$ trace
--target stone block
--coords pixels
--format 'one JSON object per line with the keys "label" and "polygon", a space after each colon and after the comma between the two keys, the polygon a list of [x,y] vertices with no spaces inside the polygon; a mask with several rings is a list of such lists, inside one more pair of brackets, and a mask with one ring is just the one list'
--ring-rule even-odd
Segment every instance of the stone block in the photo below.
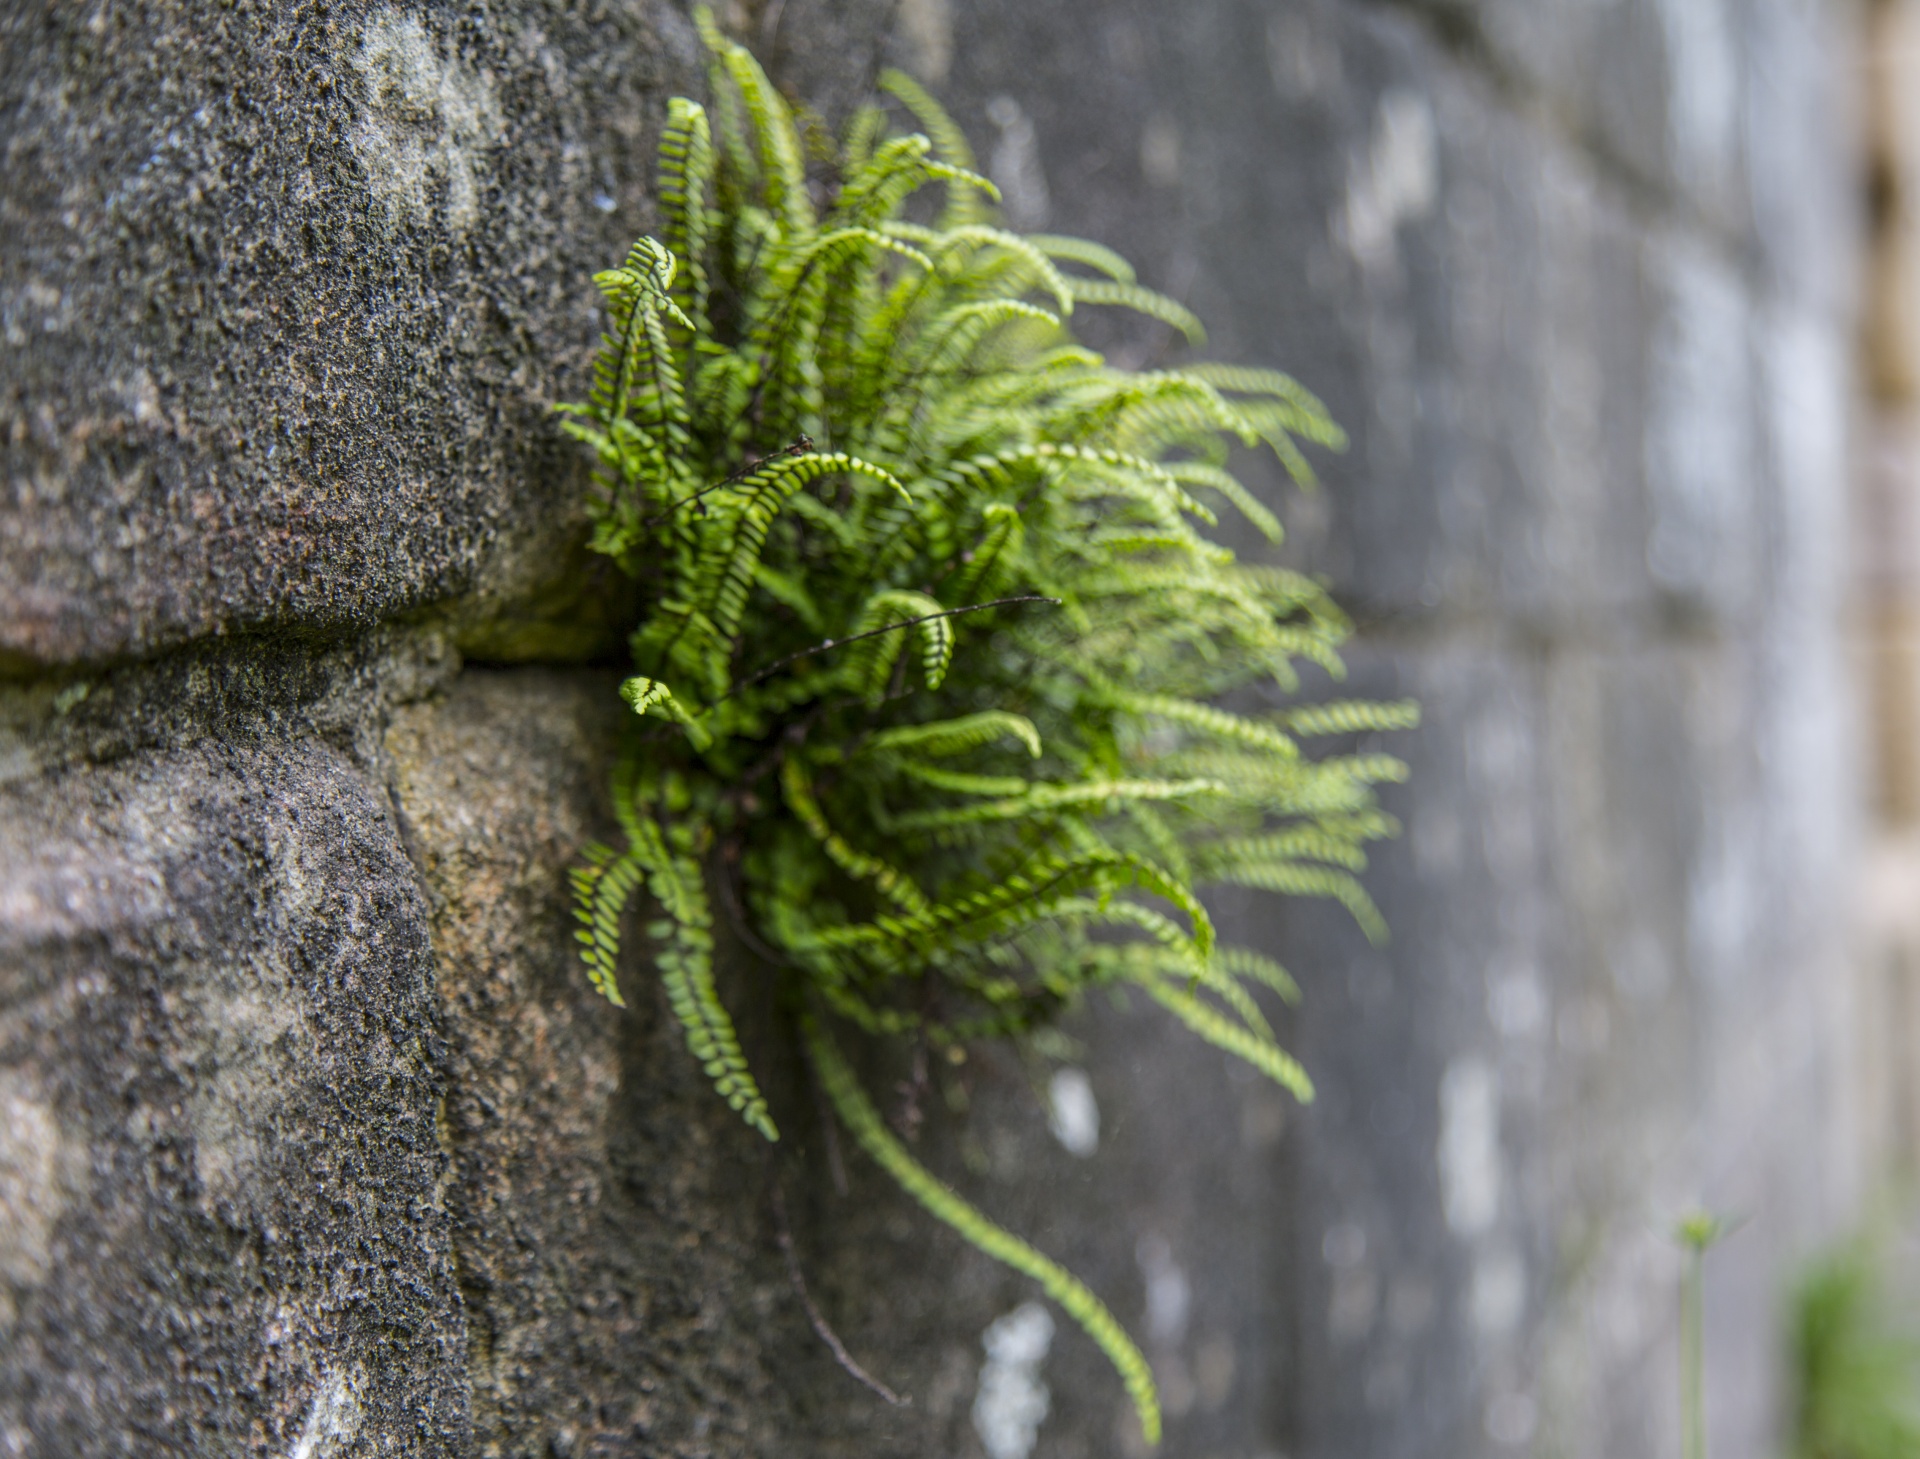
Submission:
{"label": "stone block", "polygon": [[467,1330],[442,1192],[448,1163],[435,1129],[442,1065],[425,907],[381,794],[338,753],[317,742],[194,745],[16,782],[0,790],[0,1393],[0,1437],[14,1453],[55,1455],[321,1453],[346,1444],[409,1456],[468,1453]]}
{"label": "stone block", "polygon": [[[607,584],[579,552],[584,464],[553,426],[550,405],[582,393],[600,319],[590,274],[615,262],[649,222],[653,145],[669,94],[701,89],[698,45],[684,13],[665,4],[612,7],[591,17],[534,3],[455,17],[373,5],[318,11],[219,11],[158,3],[91,12],[60,5],[17,7],[1,25],[0,106],[10,117],[0,198],[0,320],[10,365],[0,404],[0,669],[107,660],[269,624],[336,632],[448,601],[464,642],[488,658],[583,657],[618,635],[605,613]],[[844,60],[872,43],[871,3],[796,16],[770,50],[831,115],[859,82]]]}
{"label": "stone block", "polygon": [[567,872],[590,837],[610,834],[607,780],[624,707],[608,674],[470,670],[445,695],[397,709],[385,739],[395,805],[429,902],[448,1063],[443,1128],[451,1163],[445,1197],[472,1336],[468,1358],[476,1453],[615,1456],[694,1448],[717,1454],[763,1454],[800,1440],[791,1430],[804,1389],[783,1383],[795,1371],[826,1387],[824,1411],[867,1400],[850,1380],[809,1372],[805,1359],[822,1354],[785,1283],[767,1214],[761,1142],[713,1094],[651,979],[635,917],[626,964],[630,1010],[620,1010],[594,992],[578,961]]}

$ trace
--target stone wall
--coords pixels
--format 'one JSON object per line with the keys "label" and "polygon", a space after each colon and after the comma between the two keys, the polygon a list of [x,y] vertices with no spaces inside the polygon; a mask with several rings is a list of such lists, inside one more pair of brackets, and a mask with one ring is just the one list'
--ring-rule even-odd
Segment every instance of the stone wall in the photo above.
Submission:
{"label": "stone wall", "polygon": [[[0,1449],[27,1454],[971,1454],[984,1328],[1030,1296],[826,1141],[778,1026],[749,1017],[749,1051],[793,1114],[779,1165],[716,1104],[633,966],[627,1014],[594,998],[572,964],[563,871],[603,820],[622,596],[581,550],[580,467],[546,410],[578,389],[597,326],[587,276],[650,224],[650,145],[668,94],[699,84],[691,25],[666,3],[578,8],[498,0],[476,7],[45,5],[0,18],[3,513],[0,629]],[[1839,626],[1853,180],[1842,89],[1846,12],[1801,0],[1186,0],[774,0],[730,17],[794,93],[837,116],[890,56],[951,98],[1019,222],[1108,240],[1208,318],[1220,357],[1285,366],[1326,397],[1355,439],[1316,495],[1290,499],[1288,558],[1328,574],[1361,621],[1354,683],[1426,702],[1397,842],[1370,874],[1397,938],[1380,952],[1332,917],[1250,902],[1223,911],[1296,969],[1308,998],[1290,1033],[1323,1093],[1301,1111],[1144,1013],[1091,1007],[1076,1024],[1102,1130],[1086,1159],[1053,1140],[1031,1070],[987,1054],[966,1067],[967,1119],[935,1117],[922,1145],[943,1174],[1084,1274],[1143,1340],[1163,1380],[1174,1456],[1676,1453],[1673,1218],[1696,1200],[1749,1219],[1710,1260],[1710,1389],[1716,1453],[1763,1455],[1779,1411],[1775,1315],[1791,1263],[1856,1199],[1844,902],[1858,789]],[[1053,1396],[1038,1455],[1137,1450],[1117,1382],[1067,1324],[1039,1369]],[[892,1410],[843,1375],[809,1330],[775,1242],[778,1182],[811,1290],[855,1355],[914,1402]],[[1101,344],[1144,363],[1170,342],[1109,320]],[[736,1004],[755,1007],[752,960],[738,958]]]}

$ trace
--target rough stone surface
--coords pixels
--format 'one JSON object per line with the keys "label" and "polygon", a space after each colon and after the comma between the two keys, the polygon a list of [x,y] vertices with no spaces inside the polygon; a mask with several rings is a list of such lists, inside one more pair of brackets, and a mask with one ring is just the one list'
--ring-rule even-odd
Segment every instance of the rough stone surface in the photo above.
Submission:
{"label": "rough stone surface", "polygon": [[[604,639],[604,596],[579,549],[581,466],[553,426],[549,405],[578,393],[596,336],[595,296],[580,284],[648,226],[653,144],[665,96],[698,85],[698,44],[686,15],[670,5],[480,5],[455,13],[363,4],[200,7],[155,3],[105,6],[18,5],[0,23],[0,115],[5,115],[0,318],[10,362],[0,401],[9,530],[0,549],[0,652],[17,665],[102,660],[264,624],[347,629],[460,595],[459,620],[477,648],[508,657],[580,655]],[[866,72],[878,5],[790,5],[787,47],[802,78],[832,56],[836,73],[814,93],[828,107]]]}
{"label": "rough stone surface", "polygon": [[[813,1094],[754,997],[765,981],[742,956],[732,994],[756,1066],[769,1080],[789,1149],[781,1164],[711,1095],[643,965],[630,967],[627,1013],[600,1000],[577,973],[563,872],[605,818],[603,787],[618,720],[611,676],[527,669],[466,672],[447,693],[396,710],[385,741],[398,819],[427,889],[447,1052],[445,1135],[452,1159],[446,1197],[470,1333],[475,1453],[645,1454],[705,1445],[720,1453],[969,1453],[981,1332],[1031,1293],[916,1209],[850,1149],[828,1155]],[[922,1155],[995,1216],[1038,1239],[1104,1291],[1164,1365],[1172,1434],[1182,1445],[1252,1447],[1274,1416],[1259,1383],[1288,1310],[1271,1247],[1282,1194],[1270,1155],[1289,1121],[1283,1099],[1202,1045],[1164,1039],[1160,1019],[1146,1009],[1094,1017],[1093,1090],[1104,1134],[1091,1154],[1071,1155],[1049,1134],[1040,1072],[990,1053],[936,1075],[923,1097]],[[1092,1454],[1141,1448],[1129,1406],[1102,1357],[1078,1331],[1060,1332],[1045,1370],[1055,1395],[1046,1431],[1051,1452]],[[850,1348],[913,1403],[890,1410],[839,1372],[808,1328],[778,1253],[767,1182],[777,1173],[809,1289]],[[894,1090],[909,1069],[874,1069],[874,1087]]]}
{"label": "rough stone surface", "polygon": [[[579,467],[546,410],[579,389],[597,325],[587,278],[648,225],[651,143],[666,97],[698,74],[687,15],[669,4],[187,7],[18,5],[0,19],[0,330],[0,1108],[0,1451],[30,1454],[975,1455],[984,1330],[1031,1296],[832,1143],[751,955],[732,949],[726,990],[788,1134],[777,1161],[711,1097],[634,953],[625,1014],[596,999],[573,967],[563,870],[603,822],[622,594],[580,550]],[[887,55],[951,98],[1016,221],[1110,241],[1210,320],[1217,355],[1294,370],[1353,434],[1318,495],[1289,499],[1289,559],[1326,574],[1362,619],[1352,688],[1424,699],[1399,841],[1369,875],[1398,936],[1383,950],[1319,910],[1223,900],[1227,928],[1285,958],[1308,994],[1286,1031],[1322,1090],[1302,1111],[1143,1009],[1091,1007],[1067,1026],[1101,1121],[1085,1157],[1047,1133],[1048,1070],[985,1051],[917,1086],[907,1066],[868,1070],[942,1176],[1084,1274],[1146,1345],[1164,1388],[1173,1456],[1675,1455],[1672,1219],[1696,1200],[1752,1218],[1712,1259],[1708,1335],[1715,1452],[1766,1454],[1781,1407],[1773,1341],[1785,1276],[1851,1201],[1841,889],[1857,834],[1838,616],[1850,246],[1835,12],[1800,0],[903,0],[774,0],[722,9],[796,97],[837,118]],[[1099,1354],[1063,1320],[1036,1375],[1052,1393],[1037,1456],[1137,1454],[1140,1440]],[[775,1242],[774,1180],[816,1302],[858,1358],[914,1402],[889,1409],[843,1374],[808,1327]],[[1124,361],[1170,358],[1167,336],[1086,309],[1088,331]]]}
{"label": "rough stone surface", "polygon": [[706,1448],[725,1453],[772,1452],[794,1401],[768,1374],[781,1352],[808,1349],[769,1240],[756,1141],[709,1092],[636,966],[630,1017],[600,998],[578,973],[565,871],[600,824],[619,704],[610,675],[469,672],[447,697],[400,710],[387,736],[396,806],[431,903],[434,951],[449,1054],[444,1126],[452,1160],[447,1195],[468,1322],[475,1453],[624,1455]]}
{"label": "rough stone surface", "polygon": [[448,1166],[434,1129],[441,1080],[425,907],[380,792],[324,744],[206,743],[10,786],[0,793],[0,1102],[0,1441],[19,1454],[285,1453],[324,1434],[423,1455],[467,1452],[466,1333],[447,1216],[437,1197]]}

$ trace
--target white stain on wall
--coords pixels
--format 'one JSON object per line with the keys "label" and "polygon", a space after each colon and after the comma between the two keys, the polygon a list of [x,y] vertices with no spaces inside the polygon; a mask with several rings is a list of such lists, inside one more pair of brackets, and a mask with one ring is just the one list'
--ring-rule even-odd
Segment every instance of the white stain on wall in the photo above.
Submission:
{"label": "white stain on wall", "polygon": [[1444,1214],[1450,1231],[1467,1239],[1483,1234],[1493,1226],[1498,1213],[1502,1182],[1498,1124],[1499,1083],[1495,1070],[1484,1060],[1468,1056],[1451,1062],[1444,1073],[1440,1089],[1440,1132],[1437,1155]]}
{"label": "white stain on wall", "polygon": [[989,159],[988,175],[1001,192],[1002,208],[1009,222],[1021,229],[1041,228],[1051,215],[1050,193],[1041,160],[1036,128],[1025,110],[1010,96],[1000,95],[990,99],[985,112],[999,134]]}
{"label": "white stain on wall", "polygon": [[370,19],[353,62],[364,88],[364,112],[350,139],[376,196],[385,203],[389,219],[429,217],[438,188],[445,186],[447,226],[456,233],[464,232],[479,218],[478,170],[486,150],[499,142],[505,126],[491,77],[443,54],[416,17],[387,12]]}
{"label": "white stain on wall", "polygon": [[1751,589],[1758,543],[1753,509],[1755,420],[1749,330],[1753,307],[1736,270],[1701,247],[1676,246],[1661,258],[1663,306],[1656,323],[1645,447],[1646,473],[1654,520],[1646,557],[1654,577],[1662,586],[1734,610]]}
{"label": "white stain on wall", "polygon": [[982,1338],[986,1355],[971,1416],[974,1426],[989,1459],[1028,1459],[1037,1441],[1038,1430],[1050,1411],[1050,1392],[1039,1375],[1054,1335],[1054,1323],[1046,1308],[1037,1302],[1027,1302],[989,1325]]}
{"label": "white stain on wall", "polygon": [[1668,66],[1668,141],[1677,175],[1683,183],[1721,192],[1735,162],[1739,128],[1739,79],[1735,35],[1723,0],[1665,0],[1660,8],[1664,25]]}
{"label": "white stain on wall", "polygon": [[0,1069],[0,1331],[11,1325],[14,1312],[7,1289],[35,1286],[51,1275],[53,1256],[51,1241],[54,1224],[67,1203],[65,1170],[76,1163],[64,1145],[56,1113],[27,1074],[18,1069]]}
{"label": "white stain on wall", "polygon": [[1526,1280],[1524,1264],[1516,1252],[1503,1248],[1481,1252],[1474,1260],[1468,1302],[1469,1318],[1474,1328],[1487,1338],[1505,1336],[1517,1328],[1525,1310]]}
{"label": "white stain on wall", "polygon": [[353,1382],[344,1374],[325,1375],[315,1394],[301,1433],[287,1459],[328,1459],[346,1455],[361,1426],[362,1413]]}
{"label": "white stain on wall", "polygon": [[1136,1246],[1136,1260],[1146,1284],[1146,1324],[1149,1337],[1157,1346],[1174,1347],[1184,1340],[1191,1312],[1191,1285],[1184,1271],[1175,1259],[1169,1241],[1158,1235],[1147,1235]]}
{"label": "white stain on wall", "polygon": [[1068,1067],[1057,1070],[1052,1076],[1048,1088],[1049,1128],[1061,1145],[1071,1153],[1082,1158],[1089,1157],[1097,1152],[1100,1129],[1100,1113],[1089,1078],[1082,1069]]}
{"label": "white stain on wall", "polygon": [[1396,262],[1398,231],[1403,224],[1423,218],[1433,210],[1439,191],[1439,158],[1434,118],[1427,101],[1416,93],[1395,90],[1381,99],[1367,152],[1350,160],[1344,202],[1332,221],[1334,236],[1362,266],[1373,270]]}

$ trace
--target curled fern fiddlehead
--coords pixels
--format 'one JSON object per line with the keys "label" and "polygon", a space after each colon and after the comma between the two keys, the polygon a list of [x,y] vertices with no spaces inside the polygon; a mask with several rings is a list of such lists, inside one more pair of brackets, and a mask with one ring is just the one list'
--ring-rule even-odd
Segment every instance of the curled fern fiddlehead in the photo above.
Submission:
{"label": "curled fern fiddlehead", "polygon": [[[777,1131],[713,981],[713,905],[738,905],[779,971],[830,1104],[862,1148],[925,1207],[983,1250],[1038,1281],[1109,1354],[1154,1441],[1161,1421],[1148,1365],[1104,1304],[1062,1268],[982,1216],[917,1163],[864,1094],[828,1025],[940,1044],[1030,1031],[1093,986],[1133,983],[1195,1033],[1309,1100],[1308,1074],[1277,1043],[1252,989],[1298,996],[1286,971],[1253,950],[1218,946],[1199,887],[1221,883],[1338,900],[1376,937],[1381,920],[1357,878],[1368,842],[1394,832],[1371,787],[1405,772],[1384,754],[1305,756],[1299,738],[1411,727],[1411,705],[1335,701],[1250,716],[1211,701],[1265,677],[1292,691],[1300,659],[1337,674],[1346,621],[1308,578],[1243,562],[1205,535],[1219,505],[1275,541],[1281,524],[1228,469],[1232,445],[1264,447],[1305,482],[1301,442],[1338,446],[1341,435],[1307,391],[1273,370],[1211,364],[1145,374],[1116,368],[1074,341],[1067,321],[1082,308],[1126,307],[1200,338],[1187,309],[1144,288],[1117,253],[1082,240],[1003,231],[959,130],[909,78],[882,81],[930,135],[887,136],[884,111],[860,110],[833,176],[810,176],[789,110],[746,50],[725,40],[702,12],[716,112],[675,99],[660,150],[661,233],[597,278],[610,320],[588,401],[564,409],[567,430],[596,454],[592,545],[641,578],[646,600],[624,696],[638,718],[614,788],[624,848],[593,847],[574,875],[583,956],[594,983],[614,1001],[622,910],[644,890],[660,910],[649,928],[670,1006],[719,1094],[769,1141]],[[945,190],[934,225],[903,216],[916,191]]]}

